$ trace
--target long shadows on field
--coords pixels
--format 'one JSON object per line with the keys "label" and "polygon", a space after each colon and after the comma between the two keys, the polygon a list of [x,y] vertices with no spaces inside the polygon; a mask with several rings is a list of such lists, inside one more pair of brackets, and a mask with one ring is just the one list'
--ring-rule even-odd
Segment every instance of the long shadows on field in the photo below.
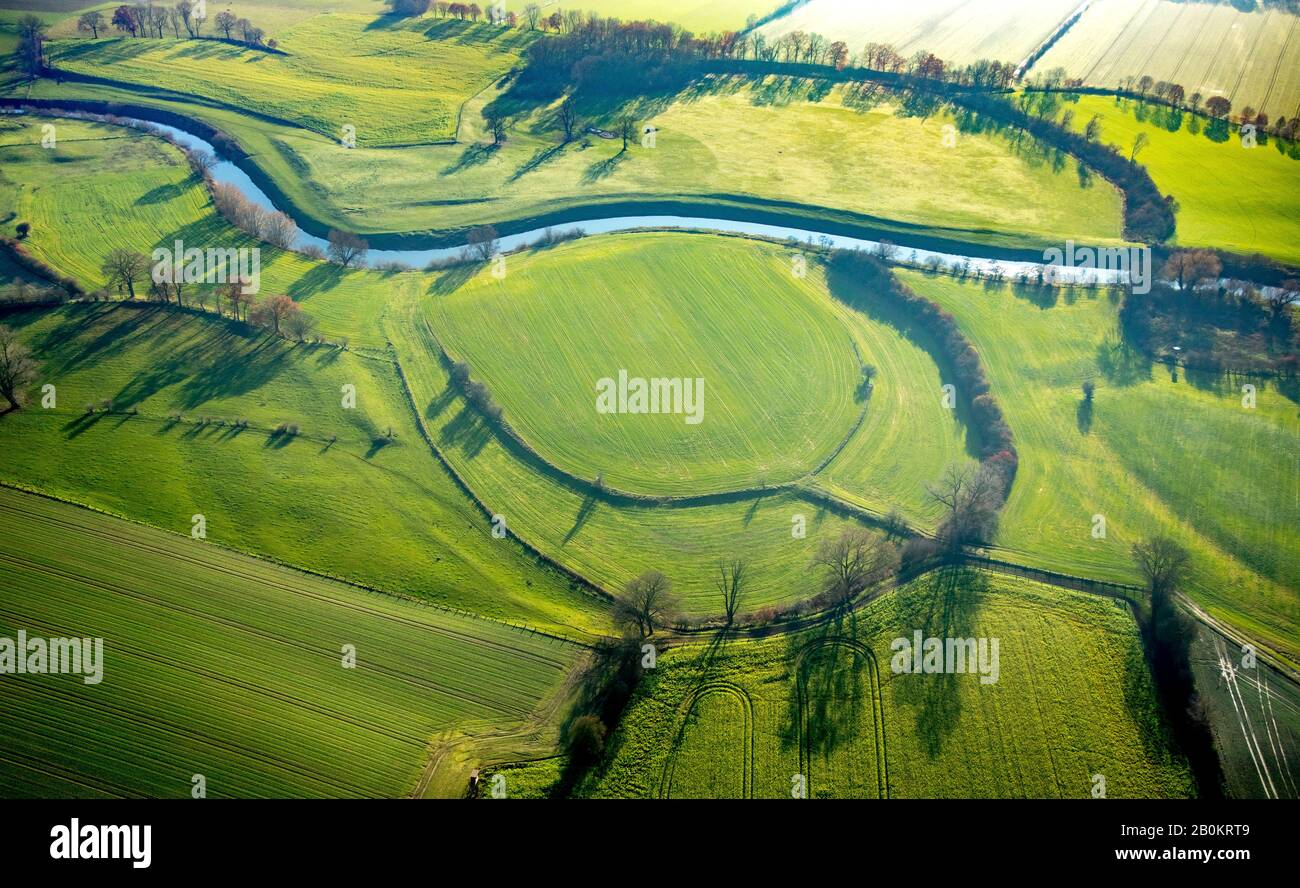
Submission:
{"label": "long shadows on field", "polygon": [[[909,587],[905,600],[899,600],[899,617],[906,619],[898,627],[905,637],[918,629],[925,638],[952,639],[977,637],[975,619],[988,588],[988,578],[983,572],[959,565],[946,565],[927,574]],[[968,674],[890,674],[893,700],[912,709],[920,745],[932,759],[942,755],[945,742],[959,723],[961,712],[960,683],[979,682],[979,676]]]}

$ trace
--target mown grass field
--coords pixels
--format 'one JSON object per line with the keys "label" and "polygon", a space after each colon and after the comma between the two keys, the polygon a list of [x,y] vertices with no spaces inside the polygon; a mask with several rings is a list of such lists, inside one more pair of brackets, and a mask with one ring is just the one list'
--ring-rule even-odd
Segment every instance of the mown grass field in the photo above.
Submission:
{"label": "mown grass field", "polygon": [[[41,383],[56,385],[57,407],[25,409],[0,419],[0,435],[6,455],[1,478],[177,532],[190,533],[192,515],[204,514],[208,540],[320,572],[470,611],[576,635],[601,630],[607,624],[601,604],[539,566],[511,541],[492,538],[489,520],[473,508],[421,441],[393,363],[327,347],[292,346],[244,327],[172,308],[109,303],[7,312],[2,322],[19,332],[42,363]],[[357,408],[342,407],[342,386],[356,386]],[[275,432],[282,425],[298,426],[297,436]],[[114,413],[105,413],[101,404],[110,399]]]}
{"label": "mown grass field", "polygon": [[[794,775],[806,777],[808,797],[1088,797],[1094,774],[1104,774],[1109,798],[1183,796],[1192,790],[1186,768],[1171,757],[1156,709],[1134,622],[1124,605],[1021,580],[965,570],[930,574],[858,612],[813,631],[759,641],[728,639],[684,645],[660,654],[657,668],[644,676],[617,734],[609,741],[606,760],[579,789],[580,794],[620,797],[733,797],[790,798]],[[895,675],[890,668],[891,641],[919,629],[928,637],[998,637],[1000,676],[995,684],[981,684],[978,675]]]}
{"label": "mown grass field", "polygon": [[1274,119],[1300,114],[1300,66],[1295,65],[1295,53],[1300,44],[1300,17],[1276,8],[1243,11],[1234,4],[1174,2],[1170,0],[1098,0],[1085,13],[1079,22],[1038,61],[1035,71],[1063,67],[1070,77],[1080,78],[1090,85],[1118,87],[1125,78],[1146,76],[1183,85],[1189,97],[1197,91],[1207,98],[1217,94],[1229,97],[1237,111],[1248,105],[1267,113]]}
{"label": "mown grass field", "polygon": [[1264,136],[1253,148],[1245,148],[1237,129],[1205,121],[1202,117],[1131,100],[1086,95],[1066,107],[1075,111],[1074,125],[1081,130],[1095,114],[1103,120],[1102,138],[1129,154],[1139,133],[1145,133],[1149,142],[1137,157],[1148,169],[1160,190],[1178,200],[1176,242],[1188,246],[1218,247],[1244,253],[1261,253],[1291,263],[1300,263],[1300,146]]}
{"label": "mown grass field", "polygon": [[[852,431],[866,405],[852,343],[824,286],[815,278],[796,279],[791,251],[745,240],[662,234],[588,239],[509,261],[504,279],[484,271],[453,292],[432,298],[429,312],[445,348],[488,385],[508,421],[539,453],[577,477],[590,480],[601,474],[609,488],[639,493],[687,495],[789,482],[812,473]],[[598,413],[597,384],[602,378],[617,381],[622,370],[631,378],[689,380],[699,412],[689,418],[683,396],[658,414]]]}
{"label": "mown grass field", "polygon": [[[32,637],[103,637],[103,681],[87,686],[78,675],[10,675],[0,685],[6,740],[0,755],[0,795],[7,797],[189,797],[195,774],[204,775],[208,797],[399,796],[413,790],[434,734],[458,725],[508,727],[525,722],[558,688],[580,649],[554,638],[365,592],[244,557],[219,548],[28,494],[0,488],[0,533],[6,542],[0,561],[0,634],[12,638],[22,628]],[[354,645],[357,668],[343,669],[343,645]]]}
{"label": "mown grass field", "polygon": [[276,52],[216,40],[107,38],[52,41],[49,51],[50,63],[60,70],[189,95],[201,84],[201,101],[278,119],[340,141],[345,124],[354,127],[357,145],[380,147],[454,139],[460,106],[475,93],[493,83],[518,62],[522,49],[534,38],[529,32],[449,19],[403,19],[352,14],[315,15],[275,36],[280,44]]}
{"label": "mown grass field", "polygon": [[[1163,532],[1184,543],[1193,553],[1194,576],[1187,591],[1206,609],[1245,630],[1295,662],[1300,621],[1300,536],[1294,531],[1300,516],[1300,479],[1295,456],[1300,438],[1300,416],[1294,391],[1257,378],[1257,407],[1244,408],[1239,381],[1170,372],[1127,350],[1117,335],[1115,304],[1092,290],[1046,307],[1007,288],[990,290],[976,284],[902,271],[903,280],[951,312],[981,354],[994,392],[1016,437],[1021,465],[1004,512],[998,542],[1005,556],[1072,574],[1131,582],[1138,579],[1129,551],[1133,542]],[[1091,411],[1084,406],[1080,386],[1085,379],[1094,379],[1098,390]],[[1092,537],[1094,515],[1106,518],[1106,539]]]}
{"label": "mown grass field", "polygon": [[831,41],[844,40],[856,54],[869,42],[891,43],[903,56],[910,57],[921,51],[930,52],[947,61],[961,66],[981,59],[1018,63],[1030,54],[1079,4],[1073,0],[915,0],[909,3],[847,3],[836,0],[814,0],[762,27],[762,33],[771,40],[792,32],[819,33]]}

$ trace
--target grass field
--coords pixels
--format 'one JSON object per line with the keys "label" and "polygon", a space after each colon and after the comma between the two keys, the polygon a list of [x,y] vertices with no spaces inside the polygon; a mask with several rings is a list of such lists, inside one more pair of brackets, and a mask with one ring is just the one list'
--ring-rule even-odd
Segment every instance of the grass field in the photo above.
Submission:
{"label": "grass field", "polygon": [[[261,294],[286,293],[299,300],[330,338],[349,337],[353,345],[382,347],[378,321],[383,308],[384,281],[379,275],[350,272],[255,242],[216,215],[208,191],[177,150],[155,138],[130,129],[56,118],[0,118],[0,218],[12,211],[16,221],[28,221],[33,228],[25,246],[35,256],[81,281],[90,291],[104,285],[103,260],[115,247],[149,254],[157,246],[172,248],[179,238],[187,247],[216,248],[261,247]],[[57,140],[54,149],[41,148],[42,126],[52,122]]]}
{"label": "grass field", "polygon": [[1300,46],[1300,17],[1275,8],[1243,12],[1233,4],[1182,2],[1170,0],[1100,0],[1094,2],[1078,23],[1038,61],[1035,71],[1059,67],[1090,85],[1117,87],[1125,78],[1147,76],[1183,85],[1189,97],[1198,91],[1206,98],[1216,95],[1227,96],[1237,110],[1249,105],[1276,118],[1300,115],[1300,67],[1294,63],[1296,49]]}
{"label": "grass field", "polygon": [[[42,382],[56,385],[56,409],[29,409],[0,418],[0,439],[7,455],[0,472],[5,479],[177,532],[189,533],[193,514],[205,515],[208,539],[243,551],[471,611],[573,634],[602,630],[606,622],[599,604],[537,565],[510,541],[493,539],[488,519],[475,511],[428,451],[416,429],[393,363],[331,348],[294,347],[237,325],[156,306],[94,304],[6,313],[4,323],[22,334],[42,363]],[[340,390],[345,383],[357,386],[357,408],[345,411]],[[111,400],[115,413],[86,414],[84,405]],[[299,426],[298,436],[274,431],[285,423]],[[237,418],[249,421],[247,429],[233,427]]]}
{"label": "grass field", "polygon": [[1258,252],[1293,264],[1300,263],[1300,149],[1295,144],[1265,137],[1252,148],[1245,148],[1238,133],[1197,116],[1127,99],[1086,95],[1067,107],[1075,111],[1074,126],[1082,129],[1095,114],[1103,119],[1102,138],[1129,153],[1138,134],[1145,133],[1150,143],[1138,154],[1162,193],[1171,194],[1178,202],[1176,242],[1182,245],[1217,247],[1244,253]]}
{"label": "grass field", "polygon": [[[719,558],[745,557],[749,562],[753,582],[746,608],[790,603],[817,591],[809,566],[820,539],[838,534],[845,522],[800,492],[769,492],[761,497],[686,506],[642,506],[613,503],[564,482],[521,457],[458,396],[437,356],[438,345],[428,321],[439,325],[443,302],[501,291],[482,307],[490,318],[512,317],[523,308],[507,303],[536,297],[534,279],[555,282],[553,289],[571,301],[584,292],[623,294],[669,293],[690,283],[679,271],[689,258],[701,280],[709,280],[709,269],[752,270],[772,293],[750,292],[744,317],[753,328],[754,311],[766,306],[780,319],[802,315],[794,300],[825,300],[843,323],[841,348],[853,366],[853,350],[881,370],[863,421],[824,472],[803,482],[882,514],[895,506],[921,526],[932,526],[936,515],[923,490],[951,461],[963,459],[963,426],[941,403],[940,372],[925,350],[902,334],[888,313],[873,305],[865,314],[851,307],[863,296],[844,281],[827,282],[820,264],[812,262],[805,281],[771,270],[790,260],[784,248],[745,240],[676,233],[641,233],[591,238],[511,260],[506,278],[498,283],[486,270],[451,295],[404,288],[386,326],[435,444],[490,508],[534,545],[601,584],[614,589],[646,569],[660,569],[674,581],[689,614],[715,614],[720,606],[713,586]],[[481,326],[479,353],[501,369],[485,375],[491,389],[496,379],[516,392],[534,391],[545,376],[548,392],[568,382],[535,370],[542,358],[520,348],[525,334],[531,344],[541,326],[568,317],[564,315],[499,326],[494,341]],[[647,320],[644,326],[614,324],[590,351],[595,358],[662,337],[660,320]],[[755,378],[772,398],[790,397],[782,379],[765,369]],[[827,391],[808,389],[801,396],[818,409],[835,406]],[[572,399],[594,414],[594,395],[575,390]],[[792,537],[792,523],[800,515],[807,524],[807,537]],[[801,361],[778,366],[803,372]],[[596,473],[588,468],[577,475],[589,481]]]}
{"label": "grass field", "polygon": [[[813,632],[758,641],[730,639],[687,645],[660,654],[657,669],[647,672],[601,766],[579,792],[598,796],[681,797],[702,796],[790,798],[794,775],[806,778],[808,797],[1088,797],[1094,773],[1105,775],[1107,797],[1179,796],[1191,792],[1185,768],[1170,756],[1160,728],[1135,626],[1126,608],[1114,602],[971,570],[931,574],[857,612]],[[999,681],[983,685],[977,675],[895,675],[890,667],[891,641],[920,629],[928,637],[999,638]],[[536,775],[519,789],[543,782]]]}
{"label": "grass field", "polygon": [[[1095,291],[1045,307],[1006,289],[990,291],[979,285],[904,271],[905,281],[952,312],[983,358],[993,390],[1016,437],[1021,465],[1005,509],[998,543],[1011,557],[1063,572],[1133,582],[1137,577],[1128,551],[1132,542],[1157,533],[1169,533],[1192,549],[1195,575],[1189,593],[1202,605],[1296,661],[1300,603],[1300,537],[1294,529],[1300,517],[1300,476],[1295,459],[1300,423],[1294,392],[1286,393],[1267,380],[1251,380],[1259,386],[1258,407],[1244,409],[1238,384],[1227,379],[1175,374],[1126,350],[1117,337],[1115,305]],[[1082,406],[1081,383],[1092,378],[1098,387],[1092,411]],[[1106,539],[1092,537],[1094,515],[1106,517]]]}
{"label": "grass field", "polygon": [[[831,298],[817,278],[794,279],[790,252],[742,240],[671,235],[591,239],[512,261],[502,280],[484,272],[453,292],[431,300],[431,314],[448,353],[467,362],[505,411],[505,419],[548,459],[579,478],[602,476],[610,488],[649,494],[693,494],[785,483],[809,475],[850,433],[866,405],[848,331],[838,320]],[[659,414],[635,415],[597,412],[597,380],[617,380],[621,369],[630,377],[689,379],[698,411],[692,416],[683,397]]]}
{"label": "grass field", "polygon": [[364,15],[320,15],[296,24],[279,36],[278,53],[215,40],[106,38],[52,41],[49,52],[51,64],[63,70],[184,94],[196,93],[196,84],[202,84],[201,101],[272,117],[329,137],[337,143],[346,124],[354,127],[357,145],[376,147],[433,142],[455,138],[460,105],[514,67],[532,36],[528,32],[450,19],[378,19]]}
{"label": "grass field", "polygon": [[[5,744],[0,756],[0,795],[7,797],[190,796],[193,775],[204,775],[208,797],[323,796],[397,796],[413,790],[435,733],[457,726],[511,727],[529,720],[545,698],[555,694],[580,649],[553,638],[372,594],[237,555],[222,549],[23,493],[0,488],[0,534],[6,541],[0,564],[0,635],[103,638],[103,681],[89,686],[77,675],[8,676],[0,685],[0,706],[5,713]],[[342,668],[343,645],[355,646],[356,669]]]}
{"label": "grass field", "polygon": [[602,16],[614,17],[624,21],[653,20],[675,23],[697,34],[742,30],[751,16],[760,17],[771,12],[781,4],[782,0],[716,0],[710,3],[699,0],[584,0],[572,6],[585,12],[594,12]]}
{"label": "grass field", "polygon": [[798,30],[808,33],[820,33],[830,41],[844,40],[856,54],[869,42],[890,43],[907,58],[921,51],[931,52],[948,62],[963,65],[982,59],[1018,63],[1025,58],[1060,25],[1079,4],[1074,0],[916,0],[907,4],[879,2],[844,3],[839,0],[814,0],[765,26],[762,31],[770,40]]}

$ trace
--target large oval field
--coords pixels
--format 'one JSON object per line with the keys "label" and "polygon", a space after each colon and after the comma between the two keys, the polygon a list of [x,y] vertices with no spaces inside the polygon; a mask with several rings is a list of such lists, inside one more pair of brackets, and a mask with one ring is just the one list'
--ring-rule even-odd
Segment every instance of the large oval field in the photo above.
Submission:
{"label": "large oval field", "polygon": [[[829,296],[811,277],[797,278],[788,249],[740,240],[664,233],[582,241],[510,259],[503,279],[484,270],[462,287],[433,300],[431,314],[447,353],[468,363],[474,378],[485,383],[512,427],[549,462],[582,479],[602,476],[607,487],[643,494],[676,495],[723,491],[788,482],[812,473],[853,429],[865,405],[858,392],[859,367],[849,333],[837,317]],[[637,379],[674,381],[665,387],[647,385],[646,412],[636,412]],[[656,390],[666,393],[656,405]]]}

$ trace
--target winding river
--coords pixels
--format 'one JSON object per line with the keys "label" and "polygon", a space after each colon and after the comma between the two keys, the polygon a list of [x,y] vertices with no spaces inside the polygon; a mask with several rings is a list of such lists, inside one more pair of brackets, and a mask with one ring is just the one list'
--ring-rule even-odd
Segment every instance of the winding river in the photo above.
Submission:
{"label": "winding river", "polygon": [[[880,242],[808,229],[714,217],[663,215],[594,217],[583,221],[527,231],[500,238],[499,249],[505,253],[539,241],[548,235],[581,232],[589,235],[643,229],[679,229],[700,230],[784,240],[843,249],[878,250]],[[178,144],[193,151],[207,151],[217,160],[211,171],[213,180],[238,187],[248,199],[267,210],[283,212],[293,219],[292,213],[281,209],[237,164],[223,155],[212,143],[180,127],[137,118],[122,118],[135,126],[165,133]],[[937,260],[948,268],[960,268],[968,263],[971,272],[984,273],[999,268],[1008,278],[1037,270],[1042,263],[992,259],[909,247],[900,240],[893,244],[895,262],[923,267]],[[372,266],[395,263],[415,268],[461,256],[464,246],[419,250],[369,250],[366,261]],[[1058,281],[1089,286],[1102,286],[1128,280],[1126,271],[1056,265],[1053,274]],[[295,218],[297,249],[313,246],[325,251],[327,241],[306,233]]]}

